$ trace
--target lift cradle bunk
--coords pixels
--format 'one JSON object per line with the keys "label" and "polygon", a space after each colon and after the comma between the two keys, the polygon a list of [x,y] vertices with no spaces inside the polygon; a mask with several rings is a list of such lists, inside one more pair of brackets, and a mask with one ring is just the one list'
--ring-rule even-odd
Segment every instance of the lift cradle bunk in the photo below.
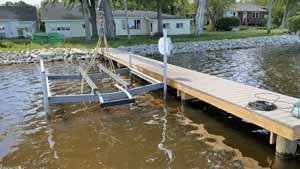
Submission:
{"label": "lift cradle bunk", "polygon": [[[67,75],[58,75],[48,74],[44,66],[44,62],[42,58],[40,58],[41,73],[42,77],[42,81],[44,100],[44,109],[46,113],[47,117],[51,117],[49,104],[56,103],[65,103],[88,102],[99,102],[101,107],[107,107],[119,105],[129,104],[135,102],[135,96],[152,91],[164,88],[166,88],[166,74],[167,64],[163,63],[153,62],[153,61],[134,54],[129,55],[129,66],[124,68],[114,70],[114,64],[111,57],[112,57],[108,51],[105,35],[103,35],[104,42],[105,46],[104,48],[96,48],[94,53],[89,64],[86,69],[79,67],[79,74]],[[67,95],[52,95],[49,86],[49,81],[66,81],[69,80],[82,80],[82,87],[85,81],[91,90],[91,94]],[[137,70],[134,65],[134,60],[137,60],[149,63],[157,67],[161,68],[164,76],[163,82],[153,78]],[[111,78],[115,84],[114,83],[114,87],[119,91],[108,93],[101,93],[99,89],[93,80],[103,79],[105,78]],[[143,86],[135,87],[131,87],[133,86],[119,75],[129,74],[129,76],[134,75],[150,83]],[[100,53],[104,60],[109,61],[110,69],[103,64],[94,62]],[[99,68],[100,72],[91,74],[89,71],[92,66],[95,66]],[[97,47],[100,46],[98,42]],[[99,40],[100,44],[101,44],[101,40]]]}

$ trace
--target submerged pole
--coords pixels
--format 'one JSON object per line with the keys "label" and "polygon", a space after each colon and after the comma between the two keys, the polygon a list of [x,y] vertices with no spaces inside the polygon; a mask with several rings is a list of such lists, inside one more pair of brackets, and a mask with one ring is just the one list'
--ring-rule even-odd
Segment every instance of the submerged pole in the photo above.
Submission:
{"label": "submerged pole", "polygon": [[167,98],[167,61],[168,57],[167,46],[167,29],[165,29],[163,30],[164,46],[164,59],[163,57],[164,63],[163,75],[164,91],[164,100],[168,99]]}

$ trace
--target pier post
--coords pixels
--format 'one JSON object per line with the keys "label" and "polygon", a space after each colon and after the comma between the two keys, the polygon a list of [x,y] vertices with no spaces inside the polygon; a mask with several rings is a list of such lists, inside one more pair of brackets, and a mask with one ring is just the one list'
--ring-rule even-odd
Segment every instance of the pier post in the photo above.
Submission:
{"label": "pier post", "polygon": [[297,146],[297,140],[292,141],[287,139],[280,136],[277,136],[276,143],[276,155],[281,158],[288,158],[292,157],[296,154]]}
{"label": "pier post", "polygon": [[48,120],[50,120],[51,116],[50,115],[49,98],[50,95],[48,85],[49,85],[48,83],[48,79],[45,68],[44,67],[44,63],[42,59],[40,59],[41,72],[42,80],[43,97],[44,109],[45,112]]}
{"label": "pier post", "polygon": [[183,92],[184,91],[177,90],[177,97],[178,97],[182,98],[180,99],[186,101],[187,100],[191,100],[195,98],[195,97],[192,96]]}

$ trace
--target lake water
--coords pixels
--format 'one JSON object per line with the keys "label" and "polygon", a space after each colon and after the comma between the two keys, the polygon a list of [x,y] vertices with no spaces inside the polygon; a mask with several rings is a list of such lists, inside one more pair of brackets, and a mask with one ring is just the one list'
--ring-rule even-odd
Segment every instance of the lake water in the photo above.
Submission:
{"label": "lake water", "polygon": [[[35,64],[26,65],[0,66],[0,168],[92,168],[105,168],[124,169],[147,168],[151,169],[160,168],[182,169],[187,168],[193,169],[216,168],[258,168],[262,167],[279,168],[299,168],[300,159],[286,160],[280,160],[274,156],[274,146],[268,145],[268,132],[234,117],[205,103],[197,101],[183,103],[176,99],[174,91],[170,91],[167,103],[167,111],[164,111],[164,105],[160,91],[138,96],[137,103],[131,106],[126,105],[102,109],[97,103],[59,104],[50,106],[54,115],[52,121],[48,123],[43,112],[39,70],[39,65]],[[300,47],[293,46],[284,48],[262,48],[185,54],[177,55],[169,59],[170,63],[258,87],[297,97],[299,96]],[[50,85],[54,94],[80,93],[80,82],[55,82]],[[46,66],[50,73],[76,73],[77,63],[69,63],[47,63]],[[110,87],[111,83],[103,84],[103,91]],[[157,55],[154,59],[161,59]]]}

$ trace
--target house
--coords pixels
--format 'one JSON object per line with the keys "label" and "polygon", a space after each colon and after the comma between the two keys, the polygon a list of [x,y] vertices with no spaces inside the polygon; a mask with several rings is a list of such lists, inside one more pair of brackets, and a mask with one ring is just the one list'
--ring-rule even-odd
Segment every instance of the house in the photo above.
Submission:
{"label": "house", "polygon": [[[133,35],[152,35],[158,31],[158,27],[157,12],[149,11],[144,11],[136,10],[134,11],[128,11],[128,15],[130,32]],[[190,27],[191,21],[190,19],[185,17],[165,14],[162,15],[163,21],[163,28],[167,29],[168,30],[168,34],[173,35],[191,34]],[[119,35],[127,35],[126,22],[125,11],[121,10],[118,10],[113,12],[115,24],[116,24],[116,34]]]}
{"label": "house", "polygon": [[82,12],[82,9],[80,4],[65,5],[62,3],[58,3],[56,4],[48,4],[44,7],[42,8],[41,13],[41,19],[42,25],[43,23],[45,27],[45,31],[48,33],[56,32],[61,34],[65,36],[66,37],[81,37],[85,36],[85,24]]}
{"label": "house", "polygon": [[[82,9],[80,4],[66,5],[61,3],[57,4],[49,4],[45,6],[42,10],[41,15],[41,19],[45,26],[46,33],[54,32],[58,32],[66,37],[81,37],[85,36],[85,26],[84,19],[82,13]],[[157,13],[152,11],[142,11],[136,10],[134,11],[128,11],[129,25],[131,35],[152,35],[157,32]],[[173,35],[186,34],[190,34],[190,19],[188,18],[178,16],[163,14],[163,27],[167,29],[169,34]],[[113,11],[113,15],[116,28],[116,35],[127,35],[126,22],[125,11],[117,10]]]}
{"label": "house", "polygon": [[31,37],[32,34],[36,31],[37,23],[37,11],[35,7],[22,7],[4,6],[0,6],[0,38],[6,38],[27,37]]}
{"label": "house", "polygon": [[224,13],[224,17],[233,17],[235,16],[240,18],[242,26],[243,25],[264,25],[264,18],[267,13],[267,11],[265,7],[253,4],[236,3],[229,6],[229,7]]}

